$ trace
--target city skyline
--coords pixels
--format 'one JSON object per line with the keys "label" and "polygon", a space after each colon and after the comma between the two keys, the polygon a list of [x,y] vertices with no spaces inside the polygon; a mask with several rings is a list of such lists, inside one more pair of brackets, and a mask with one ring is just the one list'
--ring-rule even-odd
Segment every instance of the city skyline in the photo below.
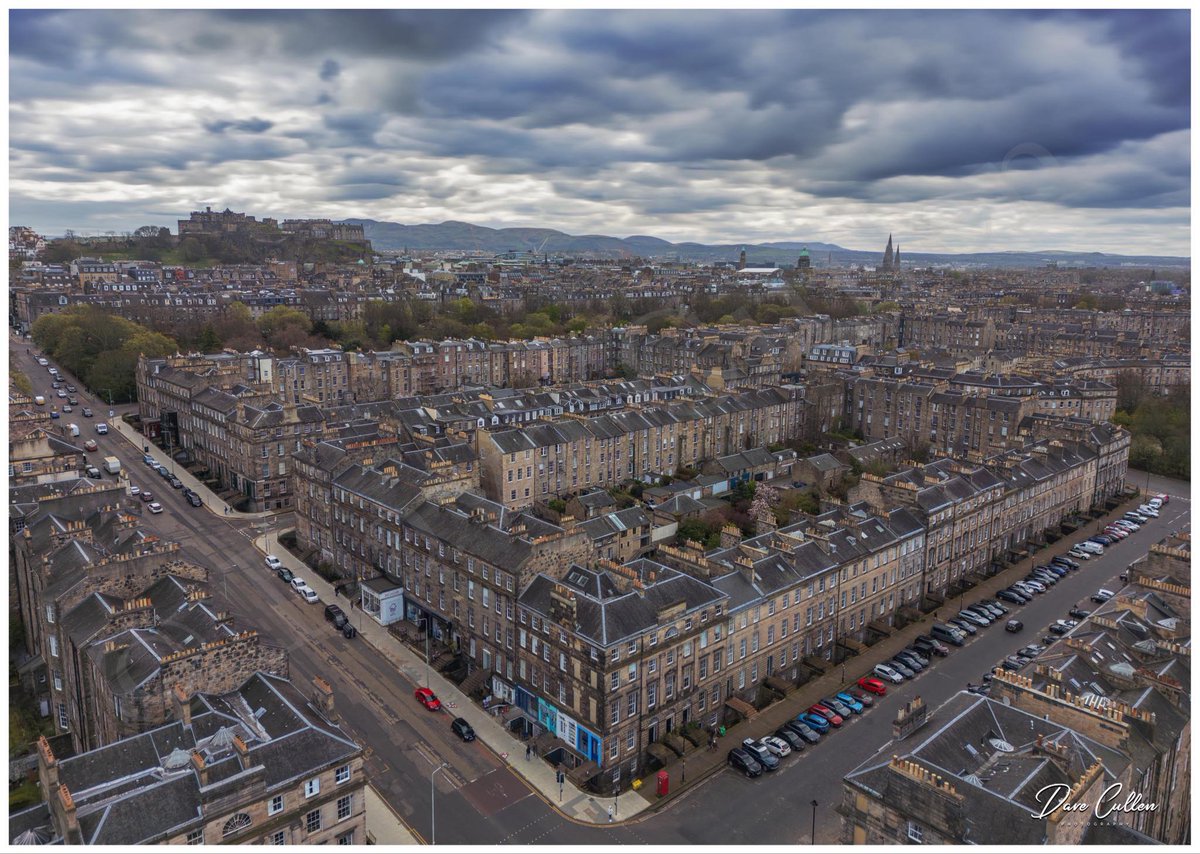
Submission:
{"label": "city skyline", "polygon": [[274,216],[360,217],[411,224],[457,220],[495,227],[547,227],[574,234],[651,235],[668,240],[719,243],[803,240],[874,250],[882,233],[895,232],[908,252],[1070,251],[1190,255],[1190,17],[1187,9],[1153,12],[546,11],[12,11],[10,15],[10,221],[49,233],[127,231],[146,224],[167,225],[206,205]]}

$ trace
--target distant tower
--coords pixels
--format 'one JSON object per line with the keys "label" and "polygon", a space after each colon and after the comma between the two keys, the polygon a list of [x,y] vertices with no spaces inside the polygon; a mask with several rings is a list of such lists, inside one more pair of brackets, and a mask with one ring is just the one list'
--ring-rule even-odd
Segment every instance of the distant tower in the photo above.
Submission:
{"label": "distant tower", "polygon": [[811,268],[811,259],[807,248],[802,248],[797,263],[797,269],[802,272],[807,273]]}
{"label": "distant tower", "polygon": [[747,265],[746,252],[743,247],[740,253],[738,265],[737,269],[741,270],[745,269]]}
{"label": "distant tower", "polygon": [[900,254],[900,248],[898,242],[896,245],[892,268],[893,272],[900,272],[901,263]]}
{"label": "distant tower", "polygon": [[893,269],[894,260],[892,235],[889,234],[888,240],[882,262],[881,268],[883,272],[891,272]]}

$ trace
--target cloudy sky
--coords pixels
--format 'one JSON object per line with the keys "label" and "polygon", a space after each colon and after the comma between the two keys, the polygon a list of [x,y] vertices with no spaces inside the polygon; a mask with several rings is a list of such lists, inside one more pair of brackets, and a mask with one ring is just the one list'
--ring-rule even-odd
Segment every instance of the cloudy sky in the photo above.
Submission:
{"label": "cloudy sky", "polygon": [[265,216],[365,217],[411,224],[457,219],[484,225],[554,227],[570,233],[637,234],[703,242],[826,241],[857,249],[880,248],[890,231],[910,251],[1062,249],[1189,255],[1190,155],[1189,12],[593,11],[12,11],[10,15],[10,221],[48,233],[126,231],[145,224],[169,225],[205,204]]}

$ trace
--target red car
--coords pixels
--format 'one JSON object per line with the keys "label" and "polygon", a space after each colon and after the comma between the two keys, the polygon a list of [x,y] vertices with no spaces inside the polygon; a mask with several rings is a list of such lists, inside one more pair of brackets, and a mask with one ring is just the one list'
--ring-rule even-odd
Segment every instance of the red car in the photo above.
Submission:
{"label": "red car", "polygon": [[421,687],[416,689],[414,693],[415,698],[427,709],[433,711],[437,711],[441,709],[441,705],[440,701],[430,688]]}
{"label": "red car", "polygon": [[819,715],[829,721],[832,726],[839,727],[843,724],[843,720],[841,716],[831,709],[821,704],[815,704],[808,709],[809,713]]}
{"label": "red car", "polygon": [[869,677],[865,677],[858,680],[857,684],[862,689],[870,693],[882,696],[886,694],[886,686],[880,680]]}

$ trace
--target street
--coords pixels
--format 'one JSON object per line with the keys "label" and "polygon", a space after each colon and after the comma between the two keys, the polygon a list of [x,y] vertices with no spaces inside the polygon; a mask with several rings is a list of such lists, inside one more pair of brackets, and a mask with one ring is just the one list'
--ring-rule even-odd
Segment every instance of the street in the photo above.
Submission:
{"label": "street", "polygon": [[[834,808],[841,799],[841,778],[890,740],[892,719],[903,703],[919,694],[932,710],[1020,647],[1039,641],[1048,625],[1077,604],[1092,611],[1088,597],[1100,587],[1119,588],[1118,574],[1168,532],[1188,526],[1190,518],[1190,485],[1150,476],[1150,489],[1172,495],[1162,514],[1025,606],[1005,606],[1026,625],[1024,631],[1011,635],[997,622],[911,680],[893,689],[871,709],[799,754],[786,758],[779,772],[752,781],[722,770],[660,813],[646,813],[627,823],[593,826],[564,818],[480,741],[464,744],[449,731],[450,714],[426,712],[412,697],[413,687],[360,639],[346,640],[324,621],[321,605],[306,605],[269,569],[251,540],[275,523],[226,517],[187,504],[182,495],[142,462],[140,450],[114,431],[98,436],[93,428],[110,409],[64,373],[64,380],[78,386],[79,407],[55,424],[78,423],[82,432],[76,443],[95,438],[99,449],[88,456],[94,464],[107,454],[119,457],[131,483],[152,491],[166,512],[151,516],[142,501],[132,500],[145,530],[181,544],[183,556],[209,568],[216,607],[231,611],[238,629],[255,628],[267,642],[288,648],[292,680],[305,692],[318,674],[334,687],[337,708],[349,733],[367,747],[367,765],[373,783],[407,824],[426,841],[431,837],[429,774],[444,761],[450,766],[435,778],[438,844],[792,844],[809,842],[812,818],[810,801],[817,800],[816,842],[836,843],[841,832]],[[33,343],[10,337],[11,365],[29,376],[36,394],[47,394],[47,406],[57,403],[47,370],[25,351]],[[861,676],[866,666],[849,659],[847,678]],[[1094,533],[1093,525],[1066,538],[1073,544]],[[1131,471],[1129,481],[1143,487],[1147,476]],[[93,407],[96,418],[81,418],[83,406]],[[339,602],[356,622],[364,615]],[[983,595],[967,593],[964,604],[972,604]],[[747,727],[746,736],[767,735]]]}

